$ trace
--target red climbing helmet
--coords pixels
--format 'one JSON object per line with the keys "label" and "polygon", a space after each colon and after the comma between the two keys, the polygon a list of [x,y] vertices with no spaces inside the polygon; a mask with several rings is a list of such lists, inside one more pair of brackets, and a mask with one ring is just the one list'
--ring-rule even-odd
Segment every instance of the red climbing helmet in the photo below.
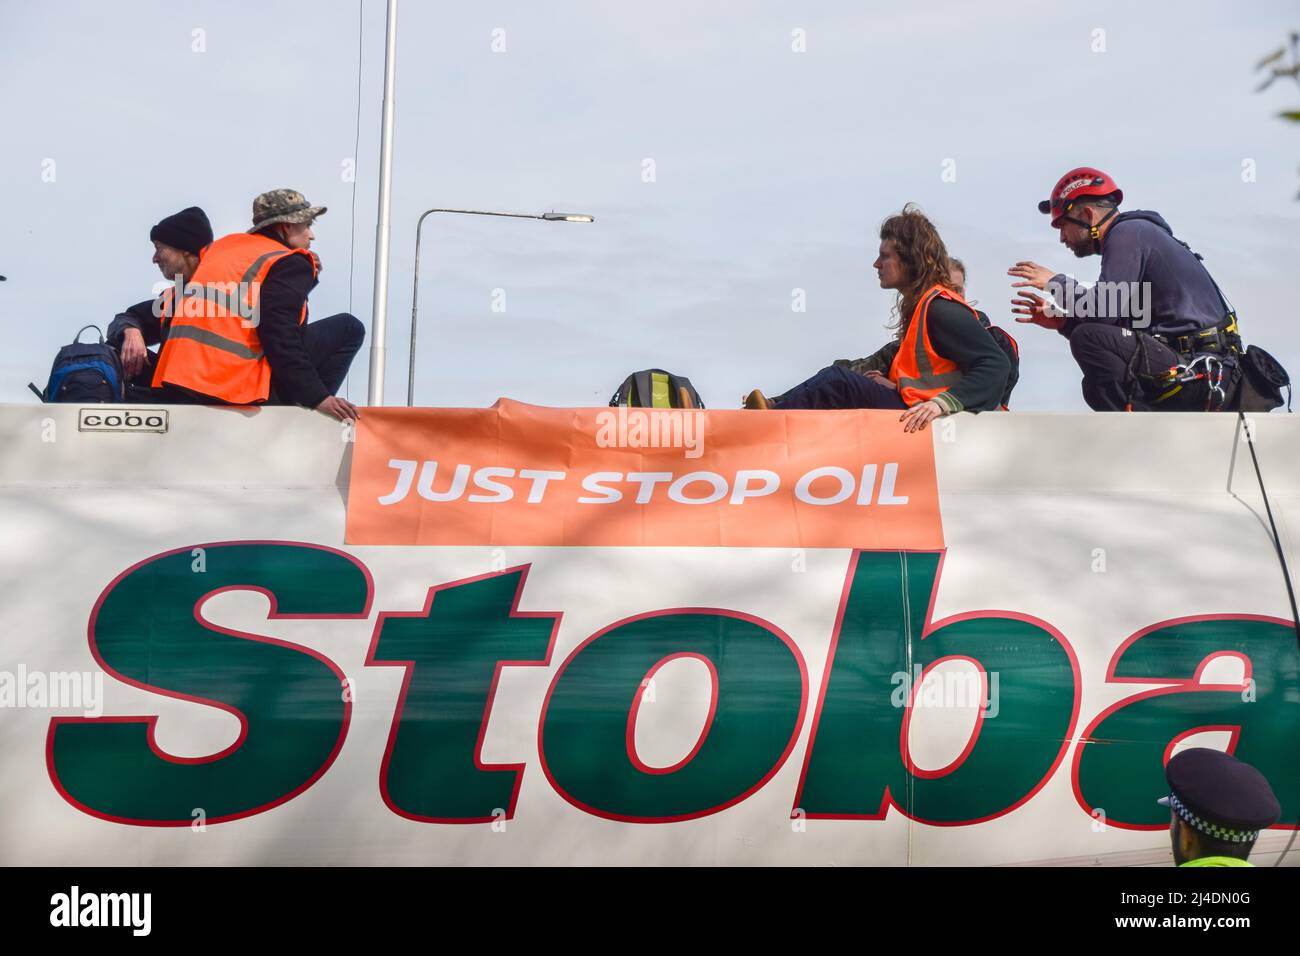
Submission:
{"label": "red climbing helmet", "polygon": [[1050,199],[1039,202],[1038,208],[1041,213],[1052,215],[1051,225],[1054,229],[1066,215],[1073,203],[1084,197],[1102,197],[1114,194],[1115,203],[1122,202],[1123,194],[1112,178],[1103,171],[1090,167],[1080,167],[1071,170],[1059,179],[1051,193]]}

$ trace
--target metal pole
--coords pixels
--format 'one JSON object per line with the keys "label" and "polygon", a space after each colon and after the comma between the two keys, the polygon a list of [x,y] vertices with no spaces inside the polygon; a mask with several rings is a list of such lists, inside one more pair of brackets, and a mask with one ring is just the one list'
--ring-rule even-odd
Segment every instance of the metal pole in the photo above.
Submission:
{"label": "metal pole", "polygon": [[419,280],[421,235],[422,226],[425,219],[436,210],[430,209],[423,213],[420,217],[417,224],[417,235],[414,256],[414,278],[412,298],[409,367],[408,372],[407,407],[413,407],[413,395],[415,374],[417,318]]}
{"label": "metal pole", "polygon": [[387,0],[385,64],[380,159],[379,202],[376,241],[368,396],[368,406],[383,406],[389,259],[392,152],[393,138],[397,0]]}
{"label": "metal pole", "polygon": [[433,213],[449,213],[514,218],[522,218],[555,221],[594,222],[593,217],[583,214],[565,214],[561,213],[531,214],[491,211],[442,208],[427,209],[418,219],[414,258],[409,362],[408,370],[407,406],[412,408],[415,375],[420,254],[422,228],[424,220]]}

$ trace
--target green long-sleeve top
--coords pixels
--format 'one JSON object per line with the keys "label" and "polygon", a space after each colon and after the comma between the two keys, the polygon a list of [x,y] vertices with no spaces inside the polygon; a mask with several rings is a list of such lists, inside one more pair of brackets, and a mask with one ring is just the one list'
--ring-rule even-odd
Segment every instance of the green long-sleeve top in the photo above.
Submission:
{"label": "green long-sleeve top", "polygon": [[[936,398],[948,414],[963,410],[975,412],[998,408],[1011,368],[1008,358],[970,309],[948,299],[938,298],[931,303],[927,317],[928,330],[931,344],[938,353],[956,363],[960,372],[960,381]],[[900,340],[893,340],[868,357],[854,360],[839,359],[834,363],[860,373],[876,371],[887,376],[900,347]]]}

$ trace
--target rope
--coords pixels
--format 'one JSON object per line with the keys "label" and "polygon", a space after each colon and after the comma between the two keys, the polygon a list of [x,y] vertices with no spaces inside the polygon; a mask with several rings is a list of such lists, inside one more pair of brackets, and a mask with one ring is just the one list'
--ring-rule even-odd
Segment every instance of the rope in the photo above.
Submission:
{"label": "rope", "polygon": [[[359,148],[362,99],[362,74],[363,56],[364,0],[358,0],[358,51],[357,84],[354,147],[352,159],[354,164],[353,170],[350,221],[349,274],[349,289],[348,310],[349,314],[355,314],[353,310],[353,297],[355,262],[355,216],[357,189],[356,163],[358,158]],[[345,398],[350,401],[350,367],[344,383]]]}
{"label": "rope", "polygon": [[[1264,485],[1251,431],[1247,424],[1244,414],[1239,410],[1238,415],[1241,427],[1245,434],[1269,523],[1272,539],[1281,568],[1286,586],[1296,632],[1298,650],[1300,650],[1300,611],[1297,607],[1297,602],[1288,567],[1267,493]],[[1275,867],[1280,865],[1290,851],[1300,830],[1294,828],[1285,848],[1273,865]],[[1299,820],[1296,827],[1300,827]]]}

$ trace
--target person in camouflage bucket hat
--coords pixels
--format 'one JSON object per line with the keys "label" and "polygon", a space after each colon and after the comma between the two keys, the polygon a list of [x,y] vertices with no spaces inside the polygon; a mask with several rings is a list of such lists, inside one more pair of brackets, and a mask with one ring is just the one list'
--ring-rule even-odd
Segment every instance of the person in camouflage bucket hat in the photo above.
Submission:
{"label": "person in camouflage bucket hat", "polygon": [[284,188],[265,192],[254,198],[252,210],[253,224],[248,233],[256,233],[270,225],[278,223],[309,223],[327,211],[327,207],[310,205],[302,193],[295,190]]}
{"label": "person in camouflage bucket hat", "polygon": [[326,212],[326,207],[311,205],[302,193],[291,189],[275,189],[260,194],[253,202],[253,226],[248,233],[268,237],[288,248],[307,253],[307,257],[289,256],[271,266],[261,291],[262,311],[260,342],[272,367],[271,403],[292,403],[314,408],[341,420],[356,419],[359,413],[354,405],[337,395],[352,360],[364,340],[364,325],[352,315],[343,313],[307,323],[307,298],[317,283],[321,267],[319,256],[310,251],[313,220]]}

